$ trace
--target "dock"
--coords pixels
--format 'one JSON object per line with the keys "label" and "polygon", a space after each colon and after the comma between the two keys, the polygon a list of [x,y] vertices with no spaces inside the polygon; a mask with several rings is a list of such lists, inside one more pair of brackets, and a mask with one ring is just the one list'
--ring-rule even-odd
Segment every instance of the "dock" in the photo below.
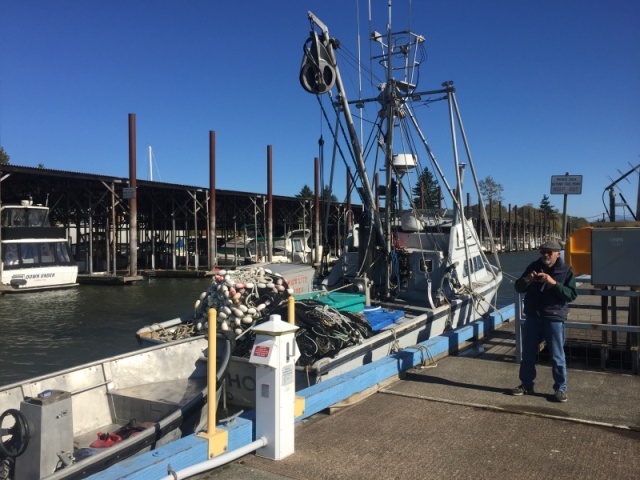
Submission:
{"label": "dock", "polygon": [[514,325],[511,321],[457,355],[442,358],[428,368],[412,368],[399,379],[394,379],[367,398],[355,404],[333,409],[334,413],[323,412],[297,424],[294,454],[278,462],[251,454],[225,466],[193,477],[203,480],[259,479],[276,480],[402,478],[440,479],[445,478],[507,479],[572,478],[607,479],[637,478],[640,471],[640,410],[637,399],[640,391],[640,376],[569,368],[568,403],[551,402],[552,384],[550,366],[538,367],[537,392],[533,396],[513,397],[506,392],[519,384],[515,354]]}
{"label": "dock", "polygon": [[136,275],[130,275],[127,273],[119,273],[115,274],[104,272],[99,272],[91,274],[78,274],[77,279],[77,283],[83,285],[124,285],[141,281],[151,278],[200,278],[213,276],[214,272],[205,270],[163,270],[158,269],[154,270],[142,270]]}
{"label": "dock", "polygon": [[78,274],[77,279],[77,283],[81,285],[123,285],[140,281],[141,281],[145,278],[141,275],[123,275],[117,274],[115,275],[107,273],[95,273],[91,274]]}
{"label": "dock", "polygon": [[[420,354],[404,351],[360,368],[349,378],[338,381],[330,380],[298,392],[306,397],[306,412],[295,424],[295,454],[276,461],[250,453],[212,470],[189,477],[205,480],[256,479],[278,480],[400,478],[423,478],[530,479],[557,477],[601,479],[618,478],[637,478],[640,467],[640,411],[637,398],[640,391],[640,376],[618,367],[599,369],[568,358],[568,403],[554,403],[551,371],[543,351],[540,355],[535,395],[516,397],[509,395],[509,391],[519,384],[514,315],[506,311],[491,323],[488,319],[428,341]],[[206,460],[206,441],[191,436],[149,453],[127,460],[90,478],[157,478]],[[229,452],[251,442],[253,410],[223,425],[229,430]],[[583,296],[570,312],[569,320],[601,322],[600,312],[592,306],[600,300],[596,297]],[[321,403],[330,394],[330,389],[347,391],[342,401]],[[423,358],[412,367],[388,374],[412,356]],[[453,344],[460,345],[459,351],[450,351]],[[362,389],[366,376],[370,386]],[[140,467],[146,455],[147,467]]]}

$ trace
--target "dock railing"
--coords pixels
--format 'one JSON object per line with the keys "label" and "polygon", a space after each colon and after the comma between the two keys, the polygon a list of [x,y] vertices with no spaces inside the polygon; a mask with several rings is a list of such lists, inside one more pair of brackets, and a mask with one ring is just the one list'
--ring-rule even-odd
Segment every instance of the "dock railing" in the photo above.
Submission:
{"label": "dock railing", "polygon": [[[582,315],[578,312],[576,316],[586,321],[565,321],[565,329],[570,330],[596,332],[601,332],[600,340],[590,342],[599,348],[599,365],[602,370],[606,370],[610,353],[614,350],[618,350],[623,342],[619,342],[618,333],[626,333],[626,340],[623,351],[629,358],[628,363],[633,374],[638,374],[640,370],[639,343],[640,333],[640,313],[638,307],[638,303],[640,299],[640,291],[628,289],[623,290],[593,287],[595,288],[577,288],[578,296],[601,297],[600,305],[595,304],[570,304],[570,317],[576,312],[593,310],[599,312],[600,323],[597,322],[599,315]],[[516,360],[519,364],[522,359],[522,326],[526,318],[523,312],[523,294],[516,294],[515,307]],[[626,325],[618,323],[618,311],[629,311],[628,321]],[[628,299],[629,306],[618,306],[617,299]],[[565,343],[565,347],[572,342],[572,335],[568,334]]]}

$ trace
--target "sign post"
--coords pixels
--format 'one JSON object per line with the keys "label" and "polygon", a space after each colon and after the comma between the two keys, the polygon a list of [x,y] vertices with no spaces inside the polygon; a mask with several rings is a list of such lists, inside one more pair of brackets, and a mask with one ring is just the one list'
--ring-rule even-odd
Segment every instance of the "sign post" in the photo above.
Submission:
{"label": "sign post", "polygon": [[563,242],[566,241],[567,233],[567,196],[570,194],[581,194],[582,190],[582,175],[570,175],[568,172],[564,175],[553,175],[551,178],[551,183],[550,194],[564,194],[563,207],[562,240]]}

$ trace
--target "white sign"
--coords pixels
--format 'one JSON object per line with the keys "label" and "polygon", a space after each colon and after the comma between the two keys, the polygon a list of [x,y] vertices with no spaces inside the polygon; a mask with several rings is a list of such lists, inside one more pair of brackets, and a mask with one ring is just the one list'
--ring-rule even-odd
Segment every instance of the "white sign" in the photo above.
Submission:
{"label": "white sign", "polygon": [[135,194],[135,189],[131,187],[124,187],[123,190],[123,199],[133,199]]}
{"label": "white sign", "polygon": [[581,194],[582,190],[582,175],[560,175],[560,176],[551,176],[551,185],[550,194]]}

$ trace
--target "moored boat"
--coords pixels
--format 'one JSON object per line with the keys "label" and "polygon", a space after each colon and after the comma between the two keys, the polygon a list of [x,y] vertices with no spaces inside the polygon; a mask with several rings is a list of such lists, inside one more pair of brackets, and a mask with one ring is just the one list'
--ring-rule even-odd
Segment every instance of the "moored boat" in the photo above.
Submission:
{"label": "moored boat", "polygon": [[51,226],[48,206],[34,205],[31,200],[25,200],[19,205],[1,205],[0,210],[1,221],[0,226],[1,256],[0,269],[0,292],[7,293],[69,287],[76,286],[78,268],[70,253],[64,227]]}
{"label": "moored boat", "polygon": [[[353,164],[356,174],[354,179],[364,207],[364,214],[351,225],[347,247],[322,283],[326,292],[317,292],[319,296],[345,293],[361,295],[366,306],[381,313],[373,324],[367,312],[357,312],[370,324],[367,329],[350,328],[346,333],[340,327],[347,323],[345,309],[314,306],[314,316],[319,322],[332,326],[332,331],[302,338],[303,327],[297,332],[297,341],[315,348],[314,355],[302,355],[298,364],[296,389],[336,376],[484,317],[495,310],[497,292],[502,279],[500,264],[494,252],[496,267],[489,262],[485,250],[496,252],[490,225],[484,223],[492,244],[483,248],[474,224],[466,215],[463,182],[465,173],[470,171],[478,198],[482,197],[457,103],[453,82],[445,82],[436,90],[420,90],[417,86],[425,38],[408,31],[394,33],[388,20],[385,33],[372,33],[372,44],[382,50],[373,60],[384,68],[385,79],[382,83],[363,81],[361,85],[375,85],[375,91],[352,100],[344,88],[336,54],[340,42],[329,34],[328,28],[309,11],[311,33],[304,46],[304,55],[299,79],[304,89],[317,96],[330,130],[336,135],[334,152],[339,151]],[[450,157],[454,181],[449,181],[419,125],[418,113],[420,109],[433,113],[438,105],[443,106],[445,123],[451,134],[442,148]],[[232,401],[250,402],[255,389],[255,376],[246,356],[234,355],[229,378],[231,386],[242,390]],[[237,308],[230,296],[220,297],[220,284],[236,285],[233,272],[225,272],[217,286],[204,293],[199,300],[215,308]],[[370,133],[360,139],[354,124],[354,116],[363,117],[371,112]],[[267,317],[247,318],[239,335]],[[245,309],[257,308],[261,297],[246,296]],[[367,172],[380,168],[386,176],[377,189],[377,180]],[[191,321],[202,324],[203,312],[196,311]],[[464,145],[466,161],[460,159],[457,145]],[[330,105],[325,106],[321,97],[330,92]],[[436,186],[424,182],[424,178],[438,178]],[[343,344],[333,340],[350,336],[352,341]],[[176,329],[184,320],[165,326]],[[421,165],[422,156],[428,161],[430,168]],[[336,112],[337,118],[329,118],[328,111]],[[302,327],[304,322],[296,316],[296,324]],[[414,179],[421,188],[411,188]],[[339,121],[342,128],[332,127]],[[306,331],[318,332],[313,326]],[[485,209],[480,200],[477,207]],[[430,189],[433,195],[423,194]]]}
{"label": "moored boat", "polygon": [[[17,480],[39,478],[53,479],[84,478],[130,456],[153,449],[204,428],[207,416],[208,387],[207,383],[208,339],[204,337],[194,337],[120,355],[5,386],[0,387],[0,478]],[[226,336],[218,335],[216,345],[216,398],[220,396],[222,385],[229,363],[233,341]]]}

